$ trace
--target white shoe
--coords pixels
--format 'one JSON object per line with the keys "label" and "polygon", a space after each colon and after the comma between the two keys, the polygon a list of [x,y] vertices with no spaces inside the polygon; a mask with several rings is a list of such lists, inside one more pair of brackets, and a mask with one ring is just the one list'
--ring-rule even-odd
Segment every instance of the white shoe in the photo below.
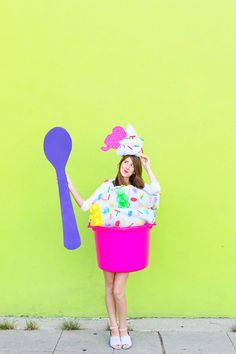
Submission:
{"label": "white shoe", "polygon": [[[123,335],[120,336],[121,339],[121,343],[122,349],[127,349],[131,347],[132,345],[132,343],[130,335],[121,336]],[[121,328],[119,329],[121,332],[127,330],[127,328],[123,328],[122,330]],[[129,332],[128,333],[129,335]]]}
{"label": "white shoe", "polygon": [[[111,334],[111,330],[110,333],[110,346],[115,349],[121,349],[121,340],[119,335],[113,336]],[[109,330],[114,329],[118,328],[118,326],[114,326],[109,328],[111,329]]]}

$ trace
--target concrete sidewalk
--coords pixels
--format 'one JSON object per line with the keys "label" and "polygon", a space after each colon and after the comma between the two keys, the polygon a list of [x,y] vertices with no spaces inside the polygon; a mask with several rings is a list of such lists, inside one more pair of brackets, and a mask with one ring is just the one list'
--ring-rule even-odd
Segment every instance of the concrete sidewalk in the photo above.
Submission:
{"label": "concrete sidewalk", "polygon": [[[130,329],[130,334],[134,345],[130,349],[124,350],[115,350],[109,346],[109,332],[107,329],[108,319],[95,319],[73,318],[64,317],[60,318],[4,317],[0,317],[1,322],[5,319],[15,323],[17,329],[13,330],[0,330],[0,354],[40,354],[44,353],[67,354],[101,354],[110,353],[153,354],[236,354],[236,332],[231,332],[231,326],[236,324],[236,319],[224,318],[154,318],[128,319],[127,324]],[[60,330],[61,326],[64,320],[70,319],[79,321],[80,326],[80,330]],[[39,325],[39,330],[24,330],[26,320],[33,320]]]}

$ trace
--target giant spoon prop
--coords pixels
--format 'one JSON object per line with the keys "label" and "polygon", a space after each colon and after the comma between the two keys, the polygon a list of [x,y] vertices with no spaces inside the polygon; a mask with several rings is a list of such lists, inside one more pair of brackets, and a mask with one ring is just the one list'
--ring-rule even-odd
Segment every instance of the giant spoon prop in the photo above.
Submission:
{"label": "giant spoon prop", "polygon": [[44,139],[44,152],[48,160],[52,164],[56,171],[58,182],[60,200],[61,214],[62,218],[63,230],[64,246],[68,249],[72,250],[77,248],[81,245],[81,241],[79,233],[77,226],[72,204],[68,187],[68,184],[65,172],[65,167],[69,157],[72,147],[72,142],[71,138],[69,134],[64,128],[60,127],[55,127],[48,131]]}

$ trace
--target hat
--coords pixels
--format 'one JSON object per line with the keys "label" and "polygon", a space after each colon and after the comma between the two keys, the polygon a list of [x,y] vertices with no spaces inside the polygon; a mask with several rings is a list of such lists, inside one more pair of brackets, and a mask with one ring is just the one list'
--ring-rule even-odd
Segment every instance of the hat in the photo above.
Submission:
{"label": "hat", "polygon": [[124,130],[124,128],[120,126],[115,126],[112,131],[112,133],[107,136],[104,140],[104,144],[107,146],[102,146],[101,149],[103,151],[107,151],[112,148],[117,150],[116,151],[119,156],[130,155],[135,155],[139,157],[143,154],[143,148],[142,150],[143,143],[143,139],[137,135],[136,131],[135,130],[131,124],[128,124],[126,130]]}

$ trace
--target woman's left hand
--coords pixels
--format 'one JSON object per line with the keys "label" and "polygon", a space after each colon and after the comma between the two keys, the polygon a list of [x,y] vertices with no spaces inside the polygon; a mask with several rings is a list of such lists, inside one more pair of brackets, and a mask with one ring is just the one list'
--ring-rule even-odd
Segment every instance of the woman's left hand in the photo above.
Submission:
{"label": "woman's left hand", "polygon": [[142,164],[146,170],[149,166],[150,168],[150,158],[146,155],[142,154],[140,157]]}

